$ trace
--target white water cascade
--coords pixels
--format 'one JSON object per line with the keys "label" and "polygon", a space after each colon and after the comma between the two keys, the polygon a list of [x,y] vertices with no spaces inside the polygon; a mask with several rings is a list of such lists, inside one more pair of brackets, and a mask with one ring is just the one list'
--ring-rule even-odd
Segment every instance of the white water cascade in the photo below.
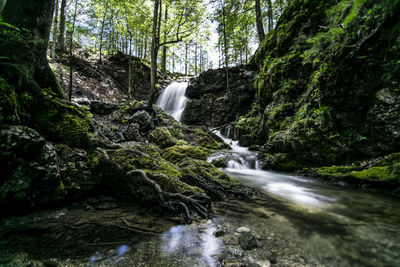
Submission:
{"label": "white water cascade", "polygon": [[[234,178],[250,186],[258,187],[264,191],[283,198],[300,205],[304,205],[308,207],[319,208],[328,207],[331,203],[335,201],[335,197],[327,197],[317,192],[314,187],[315,187],[314,181],[299,176],[269,171],[261,170],[260,165],[257,159],[257,153],[249,150],[248,148],[239,146],[238,142],[231,139],[217,131],[216,133],[222,140],[230,145],[231,149],[226,168],[222,169],[225,172]],[[217,154],[212,156],[207,160],[210,162],[221,156]],[[228,129],[225,134],[229,135],[230,130]]]}
{"label": "white water cascade", "polygon": [[178,121],[180,121],[183,112],[186,104],[188,100],[185,96],[186,89],[188,85],[188,82],[174,82],[169,85],[159,97],[156,103],[156,105],[160,107],[168,114],[174,117]]}

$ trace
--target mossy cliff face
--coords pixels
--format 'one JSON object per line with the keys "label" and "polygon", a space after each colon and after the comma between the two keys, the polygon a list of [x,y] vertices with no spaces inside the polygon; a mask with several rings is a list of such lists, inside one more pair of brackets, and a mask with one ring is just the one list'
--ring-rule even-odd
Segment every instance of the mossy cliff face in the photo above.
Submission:
{"label": "mossy cliff face", "polygon": [[264,159],[265,167],[274,169],[291,170],[301,169],[308,166],[320,166],[336,164],[348,164],[357,160],[373,158],[400,151],[400,69],[398,63],[400,56],[400,10],[398,1],[354,0],[330,1],[298,0],[291,3],[277,23],[276,29],[267,35],[255,56],[255,60],[260,69],[255,84],[257,91],[257,103],[247,115],[238,119],[236,129],[237,139],[245,136],[260,148],[260,157]]}
{"label": "mossy cliff face", "polygon": [[255,74],[254,66],[247,66],[240,66],[229,68],[229,90],[226,86],[226,70],[222,68],[221,69],[209,70],[202,73],[196,78],[191,81],[186,91],[186,96],[190,99],[186,106],[184,113],[182,115],[182,123],[193,125],[218,126],[232,122],[239,116],[245,114],[253,101],[255,96],[255,91],[252,85]]}

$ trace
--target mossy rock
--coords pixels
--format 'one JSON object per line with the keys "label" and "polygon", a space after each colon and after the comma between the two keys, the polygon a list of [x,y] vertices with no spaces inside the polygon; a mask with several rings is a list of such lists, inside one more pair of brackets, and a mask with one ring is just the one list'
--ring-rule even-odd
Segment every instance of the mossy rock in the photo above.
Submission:
{"label": "mossy rock", "polygon": [[320,177],[338,179],[350,179],[362,181],[367,182],[388,182],[398,184],[400,184],[400,163],[396,162],[386,166],[374,166],[369,168],[365,168],[354,166],[341,166],[323,167],[314,169],[315,174]]}
{"label": "mossy rock", "polygon": [[272,154],[260,153],[259,155],[263,169],[270,169],[280,171],[293,171],[300,170],[304,168],[304,165],[300,164],[295,158],[294,155],[283,153]]}
{"label": "mossy rock", "polygon": [[[129,142],[124,148],[117,150],[107,150],[106,153],[111,164],[117,167],[117,172],[108,172],[109,180],[114,181],[121,179],[120,175],[124,175],[131,170],[140,169],[142,170],[164,190],[170,192],[183,192],[188,191],[204,193],[201,189],[190,186],[181,181],[182,175],[181,171],[177,166],[163,158],[160,154],[161,150],[155,146],[145,145],[141,143]],[[101,163],[105,157],[103,155],[103,159],[97,160],[95,156],[92,160],[94,167],[99,160],[100,164],[101,169]],[[102,157],[100,153],[98,157]]]}
{"label": "mossy rock", "polygon": [[190,158],[202,160],[206,160],[207,158],[210,154],[210,150],[207,149],[202,147],[189,145],[181,144],[180,145],[176,145],[165,149],[165,151],[162,156],[167,160],[171,162],[175,163],[179,162],[185,158],[189,157]]}
{"label": "mossy rock", "polygon": [[0,106],[2,107],[0,110],[0,122],[9,123],[18,123],[19,121],[19,105],[16,92],[15,93],[15,88],[9,84],[3,79],[0,76]]}
{"label": "mossy rock", "polygon": [[157,128],[149,132],[148,138],[157,145],[161,148],[167,148],[175,145],[176,144],[176,140],[175,139],[171,134],[169,130],[165,127],[157,127]]}
{"label": "mossy rock", "polygon": [[221,142],[217,142],[217,141],[213,133],[211,132],[206,132],[200,129],[196,129],[195,134],[193,140],[194,144],[195,142],[196,144],[206,148],[211,149],[218,150],[216,149],[226,148],[225,143]]}
{"label": "mossy rock", "polygon": [[188,158],[183,159],[178,165],[184,175],[189,176],[185,181],[190,184],[190,176],[199,178],[208,185],[215,184],[222,186],[226,188],[231,188],[235,186],[240,185],[240,183],[233,179],[223,172],[219,170],[212,164],[208,162],[196,159]]}
{"label": "mossy rock", "polygon": [[58,136],[63,142],[69,146],[74,147],[86,147],[89,143],[89,137],[88,132],[89,134],[91,128],[90,123],[86,118],[82,118],[76,115],[69,114],[65,114],[61,122],[57,125],[56,132]]}

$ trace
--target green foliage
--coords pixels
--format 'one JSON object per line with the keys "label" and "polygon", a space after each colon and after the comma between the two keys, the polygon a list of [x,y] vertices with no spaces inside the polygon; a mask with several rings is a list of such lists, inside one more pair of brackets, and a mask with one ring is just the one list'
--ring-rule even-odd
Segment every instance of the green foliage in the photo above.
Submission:
{"label": "green foliage", "polygon": [[352,3],[353,1],[352,7],[349,13],[345,19],[344,18],[343,24],[346,26],[348,24],[358,15],[360,8],[367,0],[353,0]]}

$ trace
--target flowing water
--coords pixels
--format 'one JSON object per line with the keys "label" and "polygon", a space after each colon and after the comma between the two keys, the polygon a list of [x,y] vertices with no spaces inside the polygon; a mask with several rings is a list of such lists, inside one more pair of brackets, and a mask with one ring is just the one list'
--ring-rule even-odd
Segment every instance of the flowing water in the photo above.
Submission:
{"label": "flowing water", "polygon": [[[220,132],[216,133],[227,143],[231,145],[231,149],[212,155],[209,161],[222,157],[229,157],[227,168],[220,169],[244,184],[264,192],[266,196],[256,199],[251,202],[236,200],[214,203],[216,214],[212,220],[197,222],[190,225],[178,225],[153,238],[124,245],[116,245],[114,249],[106,251],[97,251],[83,263],[75,266],[219,266],[222,258],[230,266],[269,266],[268,260],[274,266],[400,266],[400,200],[377,192],[335,186],[313,179],[292,174],[261,170],[257,161],[257,154],[244,147],[240,147],[237,141],[230,139],[231,129],[227,128],[223,136]],[[187,83],[175,83],[168,86],[156,103],[179,121],[187,100],[184,95]],[[248,227],[260,240],[262,246],[249,250],[244,250],[237,244],[231,242],[235,235],[238,228]],[[219,229],[226,229],[226,234],[218,237],[213,234]],[[248,264],[241,265],[237,262]]]}
{"label": "flowing water", "polygon": [[[228,127],[223,134],[216,132],[225,142],[231,145],[231,150],[224,153],[211,156],[209,162],[218,157],[229,155],[229,160],[226,168],[221,169],[235,179],[247,185],[258,189],[281,204],[277,207],[285,207],[281,210],[275,208],[273,213],[270,207],[261,208],[262,214],[274,214],[275,216],[260,216],[250,211],[260,208],[248,207],[248,213],[245,209],[246,204],[242,203],[243,212],[246,216],[230,213],[224,207],[214,220],[214,224],[221,223],[233,229],[244,224],[262,236],[272,234],[274,242],[264,244],[265,250],[275,251],[279,258],[277,266],[309,265],[328,266],[400,266],[400,200],[374,192],[341,187],[330,185],[314,179],[285,173],[261,170],[257,161],[257,154],[244,147],[239,147],[238,142],[230,139],[232,130]],[[187,100],[184,96],[187,83],[173,83],[166,89],[157,102],[166,111],[179,120]],[[166,250],[171,252],[184,244],[183,240],[190,240],[188,236],[197,235],[189,226],[182,226],[174,228],[164,236],[163,242],[170,244]],[[213,267],[217,263],[209,256],[221,251],[224,245],[209,233],[209,237],[204,239],[202,247],[212,247],[211,253],[206,249],[202,250],[203,263]],[[294,254],[298,256],[291,259]]]}
{"label": "flowing water", "polygon": [[[239,146],[237,142],[217,133],[223,140],[231,145],[230,158],[227,168],[221,169],[226,173],[245,184],[256,188],[286,204],[292,210],[287,216],[293,225],[281,225],[281,228],[292,229],[299,231],[307,230],[307,235],[303,236],[303,246],[316,256],[322,253],[330,256],[324,258],[320,263],[327,266],[338,266],[338,258],[341,266],[400,266],[400,200],[374,192],[341,187],[325,184],[315,179],[289,174],[260,170],[256,158],[256,153]],[[293,220],[297,223],[308,223],[308,226],[293,224]],[[312,246],[312,241],[318,246]],[[291,240],[295,243],[299,240]],[[299,237],[293,236],[294,239]]]}
{"label": "flowing water", "polygon": [[183,112],[186,104],[188,100],[185,96],[186,89],[189,83],[185,82],[174,82],[167,86],[167,87],[159,97],[156,103],[156,105],[161,107],[166,113],[174,117],[178,121],[180,121]]}

